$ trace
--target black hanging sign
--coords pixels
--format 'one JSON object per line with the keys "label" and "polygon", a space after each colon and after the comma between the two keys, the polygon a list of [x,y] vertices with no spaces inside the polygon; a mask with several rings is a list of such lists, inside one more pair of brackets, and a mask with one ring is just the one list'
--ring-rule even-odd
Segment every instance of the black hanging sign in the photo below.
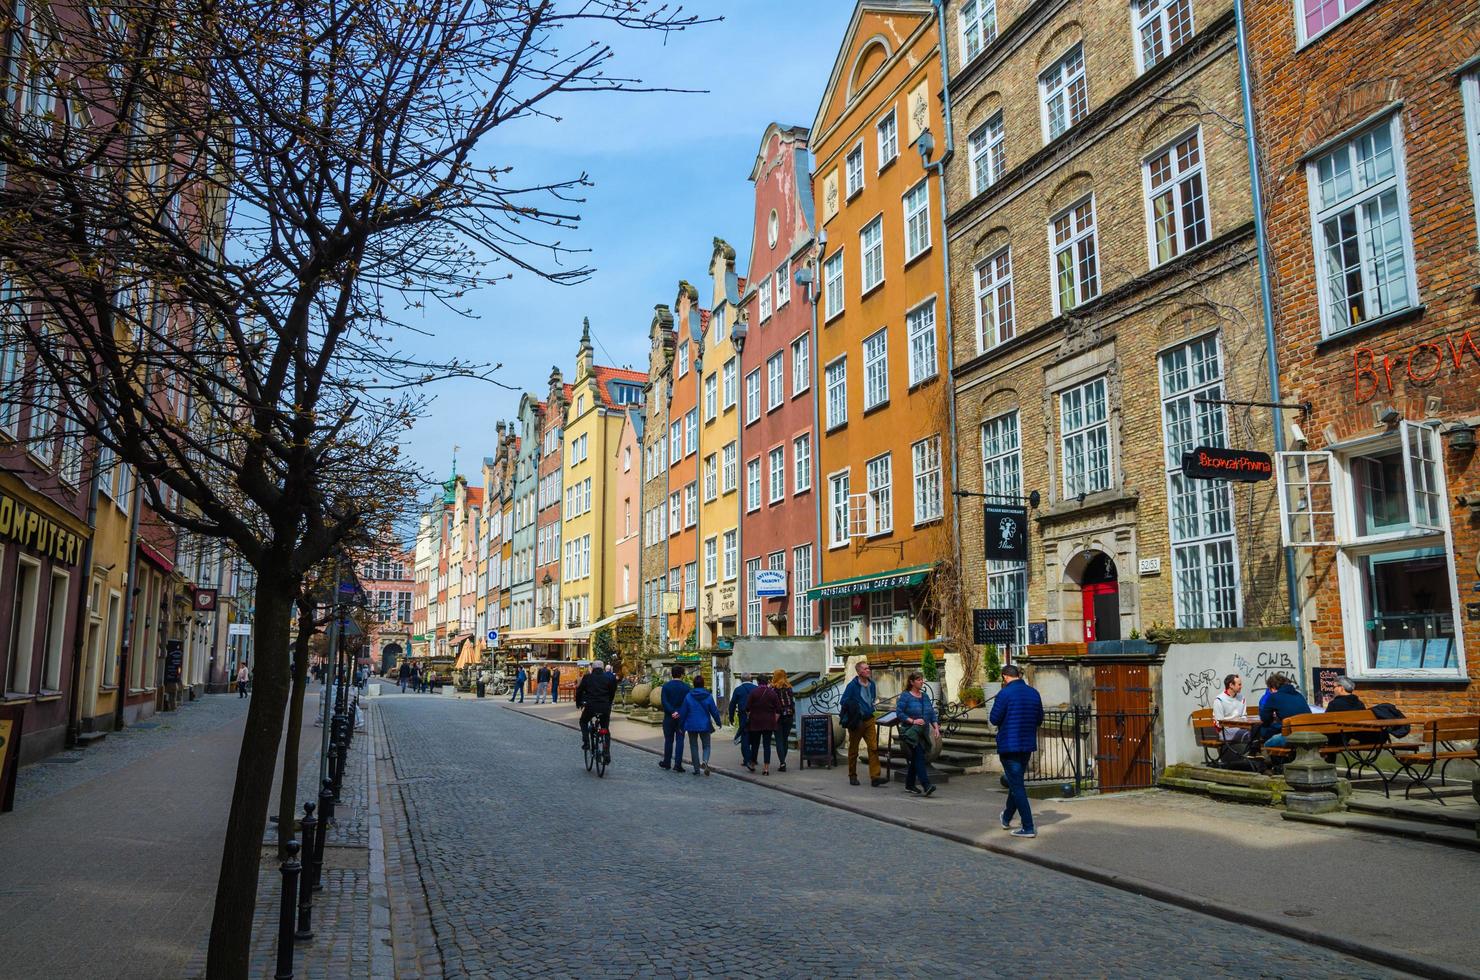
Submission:
{"label": "black hanging sign", "polygon": [[1255,451],[1202,446],[1183,454],[1182,469],[1184,476],[1191,479],[1224,480],[1238,482],[1258,482],[1270,479],[1273,474],[1273,464],[1269,454]]}
{"label": "black hanging sign", "polygon": [[1026,562],[1028,557],[1027,542],[1027,508],[1023,506],[989,503],[984,504],[985,559],[1012,562]]}
{"label": "black hanging sign", "polygon": [[1016,641],[1016,612],[1010,609],[979,609],[973,609],[973,641],[975,645],[998,644],[1010,644]]}
{"label": "black hanging sign", "polygon": [[800,754],[804,763],[814,766],[821,765],[831,768],[834,762],[833,733],[833,715],[817,713],[803,715],[800,720],[799,744]]}

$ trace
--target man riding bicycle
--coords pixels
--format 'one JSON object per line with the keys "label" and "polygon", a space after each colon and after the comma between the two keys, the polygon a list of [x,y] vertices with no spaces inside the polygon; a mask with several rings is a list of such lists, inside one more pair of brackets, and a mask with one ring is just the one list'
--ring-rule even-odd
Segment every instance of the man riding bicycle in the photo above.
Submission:
{"label": "man riding bicycle", "polygon": [[593,664],[592,669],[579,683],[575,693],[575,705],[582,708],[580,723],[583,749],[588,747],[588,724],[594,718],[599,719],[602,728],[609,728],[612,708],[618,684],[616,677],[606,671],[604,663],[599,661]]}

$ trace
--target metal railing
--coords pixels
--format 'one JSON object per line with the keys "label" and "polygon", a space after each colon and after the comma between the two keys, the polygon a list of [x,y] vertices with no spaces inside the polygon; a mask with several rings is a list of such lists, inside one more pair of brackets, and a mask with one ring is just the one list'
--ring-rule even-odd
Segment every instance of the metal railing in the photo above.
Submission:
{"label": "metal railing", "polygon": [[1030,758],[1025,778],[1028,783],[1069,783],[1078,790],[1088,788],[1093,780],[1092,709],[1076,705],[1066,709],[1046,710],[1038,731],[1038,749]]}

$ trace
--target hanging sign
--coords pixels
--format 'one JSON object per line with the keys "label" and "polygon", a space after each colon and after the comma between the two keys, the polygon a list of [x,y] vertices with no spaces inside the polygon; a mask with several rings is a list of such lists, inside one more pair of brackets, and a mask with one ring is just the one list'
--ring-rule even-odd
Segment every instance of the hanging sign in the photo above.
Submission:
{"label": "hanging sign", "polygon": [[1270,479],[1273,474],[1272,460],[1268,454],[1255,451],[1202,446],[1183,454],[1182,469],[1184,476],[1190,479],[1207,479],[1240,482],[1258,482]]}
{"label": "hanging sign", "polygon": [[1014,562],[1026,562],[1028,557],[1027,542],[1027,510],[1026,506],[989,503],[984,504],[985,556],[987,560]]}
{"label": "hanging sign", "polygon": [[1016,641],[1016,611],[1009,609],[979,609],[973,609],[973,643],[977,645],[998,644],[1010,644]]}
{"label": "hanging sign", "polygon": [[754,590],[753,595],[758,598],[768,598],[785,597],[787,593],[786,573],[782,570],[770,569],[759,569],[754,574],[753,578]]}
{"label": "hanging sign", "polygon": [[196,590],[193,601],[195,610],[200,612],[213,611],[217,608],[218,591],[214,588],[208,589],[202,588]]}

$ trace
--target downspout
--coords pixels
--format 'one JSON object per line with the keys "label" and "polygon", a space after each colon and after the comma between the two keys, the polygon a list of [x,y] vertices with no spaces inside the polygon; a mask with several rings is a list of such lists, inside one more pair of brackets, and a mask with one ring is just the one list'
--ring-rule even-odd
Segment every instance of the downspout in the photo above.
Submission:
{"label": "downspout", "polygon": [[[1264,215],[1259,160],[1252,103],[1251,76],[1243,0],[1235,0],[1234,7],[1236,19],[1241,102],[1245,121],[1246,144],[1251,183],[1251,201],[1254,214],[1262,312],[1264,328],[1271,403],[1277,403],[1281,400],[1273,310],[1272,291],[1266,222]],[[1305,676],[1305,645],[1301,622],[1295,563],[1293,549],[1287,546],[1283,548],[1288,605],[1297,643],[1297,659],[1301,676]],[[1286,451],[1281,408],[1273,407],[1272,413],[1274,447],[1277,454]]]}
{"label": "downspout", "polygon": [[139,474],[136,470],[131,473],[131,492],[132,496],[125,596],[126,602],[119,660],[119,671],[116,679],[114,728],[121,731],[124,726],[125,702],[129,687],[129,672],[131,668],[132,642],[139,591],[136,581],[142,490],[139,480]]}
{"label": "downspout", "polygon": [[[824,539],[824,525],[822,520],[823,496],[832,492],[824,482],[827,476],[822,467],[823,444],[826,434],[822,424],[822,398],[818,389],[825,383],[825,366],[822,361],[818,328],[818,308],[817,296],[821,286],[821,271],[825,250],[825,233],[819,228],[814,235],[814,254],[811,264],[813,281],[807,284],[807,297],[811,307],[811,322],[809,342],[816,369],[811,380],[811,399],[814,417],[814,431],[817,435],[814,457],[814,473],[813,486],[816,553],[814,557],[811,577],[814,583],[822,582],[823,558],[830,542]],[[819,600],[818,615],[814,617],[813,628],[819,628],[823,603]]]}
{"label": "downspout", "polygon": [[73,668],[69,686],[70,705],[66,744],[69,748],[77,745],[81,731],[81,680],[85,630],[89,620],[89,606],[95,538],[97,533],[96,522],[101,477],[99,456],[93,462],[87,513],[87,525],[91,532],[84,546],[81,564],[81,588],[77,604],[76,628],[74,632],[73,657]]}

